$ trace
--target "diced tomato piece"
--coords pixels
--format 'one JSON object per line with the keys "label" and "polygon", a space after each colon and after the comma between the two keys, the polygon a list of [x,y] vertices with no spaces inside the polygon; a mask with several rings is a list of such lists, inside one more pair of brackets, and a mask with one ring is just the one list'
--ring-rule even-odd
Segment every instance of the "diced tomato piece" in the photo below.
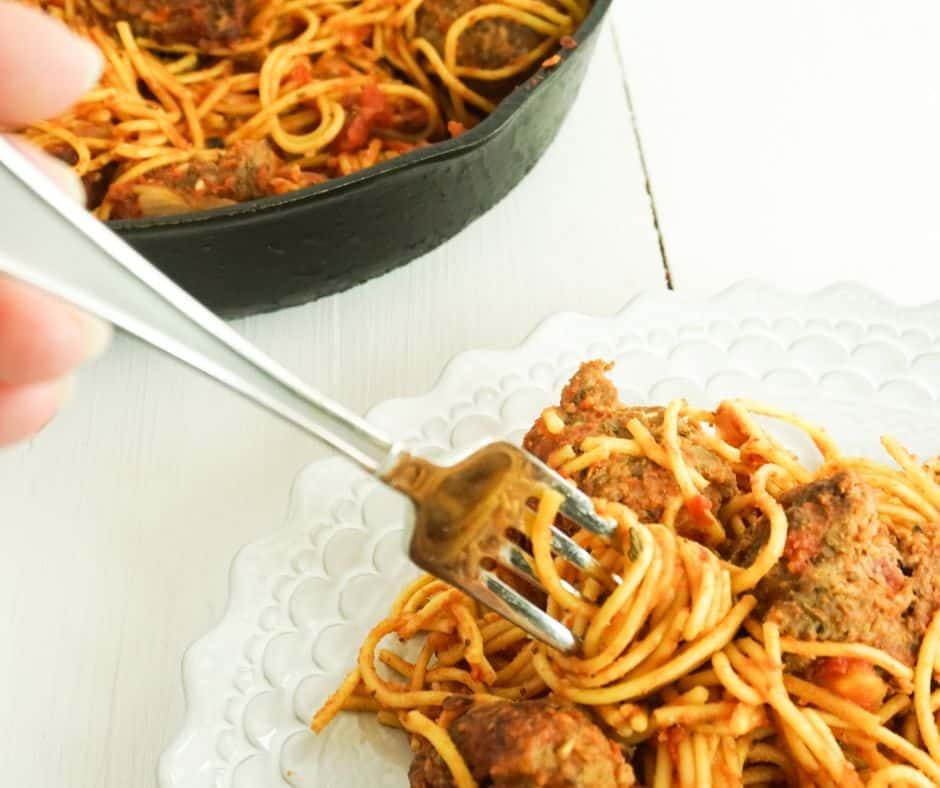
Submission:
{"label": "diced tomato piece", "polygon": [[380,125],[384,123],[389,112],[389,107],[387,99],[385,95],[375,83],[369,83],[363,89],[360,100],[360,104],[363,114],[367,116],[370,120]]}
{"label": "diced tomato piece", "polygon": [[835,693],[869,710],[877,710],[882,704],[888,688],[872,664],[862,659],[850,657],[829,657],[816,660],[811,671],[812,680]]}
{"label": "diced tomato piece", "polygon": [[745,442],[748,437],[732,408],[725,403],[721,403],[716,413],[715,425],[718,436],[732,446],[739,447]]}
{"label": "diced tomato piece", "polygon": [[338,151],[345,153],[352,152],[361,148],[368,142],[371,130],[371,124],[367,118],[362,114],[354,112],[347,122],[335,146]]}
{"label": "diced tomato piece", "polygon": [[447,129],[449,133],[452,138],[458,136],[466,131],[466,127],[461,123],[457,121],[451,120],[447,122]]}
{"label": "diced tomato piece", "polygon": [[390,116],[389,105],[384,93],[373,83],[368,83],[348,108],[347,119],[343,129],[333,143],[332,148],[335,153],[349,153],[360,149],[366,145],[371,137],[373,127],[387,125]]}
{"label": "diced tomato piece", "polygon": [[761,453],[754,451],[748,440],[741,448],[741,459],[750,468],[755,471],[767,463],[766,459]]}
{"label": "diced tomato piece", "polygon": [[696,524],[704,524],[709,522],[709,514],[712,508],[712,502],[705,495],[696,495],[685,502],[685,507]]}
{"label": "diced tomato piece", "polygon": [[306,84],[311,81],[312,77],[311,69],[307,63],[302,61],[297,61],[289,73],[289,80],[299,85]]}

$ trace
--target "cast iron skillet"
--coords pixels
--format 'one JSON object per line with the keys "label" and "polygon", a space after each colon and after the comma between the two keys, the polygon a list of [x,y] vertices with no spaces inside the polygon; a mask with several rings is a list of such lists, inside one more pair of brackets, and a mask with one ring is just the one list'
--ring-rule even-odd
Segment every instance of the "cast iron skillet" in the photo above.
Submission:
{"label": "cast iron skillet", "polygon": [[556,134],[579,89],[610,0],[597,0],[576,34],[577,47],[560,52],[562,62],[553,69],[543,69],[513,91],[485,121],[459,137],[417,150],[363,171],[288,194],[202,212],[165,217],[111,222],[110,226],[194,296],[225,316],[233,317],[281,308],[335,293],[392,270],[443,243],[502,199],[534,165]]}

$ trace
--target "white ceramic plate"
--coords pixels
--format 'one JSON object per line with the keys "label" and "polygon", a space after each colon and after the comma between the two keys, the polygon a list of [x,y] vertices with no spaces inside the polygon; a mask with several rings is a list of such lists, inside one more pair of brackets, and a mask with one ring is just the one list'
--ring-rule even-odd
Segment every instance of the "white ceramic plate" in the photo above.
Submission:
{"label": "white ceramic plate", "polygon": [[[543,407],[553,401],[580,360],[601,357],[617,361],[613,376],[625,402],[661,403],[678,394],[699,405],[711,406],[724,396],[751,396],[796,410],[826,425],[846,451],[880,456],[879,433],[890,432],[923,455],[940,452],[940,307],[898,308],[859,288],[841,285],[810,296],[796,296],[745,283],[703,304],[666,292],[641,296],[614,317],[600,320],[566,313],[547,320],[517,349],[506,352],[466,352],[450,362],[435,388],[423,397],[386,402],[372,410],[370,419],[427,456],[439,455],[487,437],[519,439]],[[308,466],[295,483],[288,521],[275,537],[243,548],[231,568],[230,603],[222,623],[188,650],[182,670],[189,710],[182,731],[160,760],[159,777],[161,788],[267,788],[347,786],[407,787],[408,750],[404,737],[359,714],[343,715],[319,738],[306,729],[312,714],[352,666],[363,634],[384,614],[397,591],[414,572],[401,551],[402,505],[388,492],[345,461],[331,460]]]}

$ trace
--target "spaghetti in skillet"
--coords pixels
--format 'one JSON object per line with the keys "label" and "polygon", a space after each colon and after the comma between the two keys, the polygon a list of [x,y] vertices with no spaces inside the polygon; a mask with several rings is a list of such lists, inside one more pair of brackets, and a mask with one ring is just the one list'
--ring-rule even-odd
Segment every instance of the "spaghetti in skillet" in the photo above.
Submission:
{"label": "spaghetti in skillet", "polygon": [[587,0],[214,0],[24,0],[55,16],[99,45],[107,64],[99,84],[66,114],[23,130],[32,141],[71,164],[85,181],[92,207],[102,219],[134,218],[200,210],[286,192],[357,171],[471,128],[541,63],[554,64],[553,50],[574,45],[571,35],[588,12]]}
{"label": "spaghetti in skillet", "polygon": [[[940,488],[937,462],[921,463],[889,436],[881,441],[897,467],[842,454],[824,430],[796,416],[746,399],[725,401],[714,411],[695,410],[679,399],[661,408],[624,407],[601,362],[588,362],[570,380],[558,406],[545,409],[526,436],[525,446],[593,497],[597,511],[620,526],[612,543],[573,528],[559,514],[560,495],[544,488],[533,489],[534,510],[514,538],[528,550],[545,595],[509,575],[506,579],[579,635],[583,650],[575,656],[556,653],[437,579],[424,575],[408,586],[362,645],[356,667],[311,722],[320,733],[341,710],[364,711],[411,734],[415,755],[410,775],[414,787],[539,786],[567,787],[800,785],[831,786],[927,786],[940,784],[940,688]],[[621,582],[606,585],[551,554],[551,526],[564,528]],[[770,418],[805,432],[822,457],[818,469],[807,469],[764,426]],[[410,659],[384,641],[392,635],[413,646]]]}

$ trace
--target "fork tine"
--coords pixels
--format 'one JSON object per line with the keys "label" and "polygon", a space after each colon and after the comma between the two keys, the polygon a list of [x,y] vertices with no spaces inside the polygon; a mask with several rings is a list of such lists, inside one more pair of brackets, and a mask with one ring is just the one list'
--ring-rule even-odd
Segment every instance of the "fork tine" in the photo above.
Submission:
{"label": "fork tine", "polygon": [[620,578],[606,570],[598,561],[558,528],[552,526],[552,548],[557,554],[606,587],[612,589],[621,583]]}
{"label": "fork tine", "polygon": [[[495,559],[503,566],[512,571],[529,582],[538,589],[544,591],[534,569],[534,559],[530,554],[510,541],[506,540],[501,542],[498,550],[495,555]],[[559,582],[568,592],[577,597],[581,597],[581,593],[562,578]]]}
{"label": "fork tine", "polygon": [[507,540],[502,540],[493,557],[496,561],[506,568],[528,581],[537,588],[542,589],[534,568],[534,560],[531,555],[515,544]]}
{"label": "fork tine", "polygon": [[[454,466],[443,467],[405,454],[381,478],[412,499],[417,508],[415,519],[405,531],[410,558],[425,570],[456,587],[515,624],[536,639],[566,653],[577,652],[581,641],[564,625],[479,564],[488,558],[541,589],[532,556],[506,536],[507,527],[525,533],[534,516],[529,502],[540,494],[536,485],[557,491],[561,495],[560,514],[577,526],[605,539],[618,535],[616,521],[599,516],[590,498],[525,450],[508,442],[495,442],[476,450]],[[610,590],[623,582],[563,531],[551,526],[551,552]],[[565,589],[581,597],[578,591],[566,582]],[[620,549],[620,540],[612,539],[612,547]]]}
{"label": "fork tine", "polygon": [[[620,579],[606,570],[590,553],[579,545],[556,526],[551,526],[552,550],[561,557],[589,576],[595,579],[609,590],[614,588],[620,583]],[[530,536],[535,514],[531,506],[527,506],[524,515],[525,527],[518,530],[526,536]]]}
{"label": "fork tine", "polygon": [[589,496],[577,489],[574,485],[533,455],[526,451],[526,459],[538,470],[543,482],[563,496],[563,500],[560,510],[562,514],[571,520],[577,525],[595,534],[605,538],[610,538],[616,533],[617,527],[615,523],[598,515]]}
{"label": "fork tine", "polygon": [[490,572],[484,570],[479,573],[482,586],[474,589],[464,588],[480,601],[512,622],[537,639],[565,653],[572,653],[579,648],[578,640],[569,629],[521,595]]}
{"label": "fork tine", "polygon": [[565,482],[565,489],[559,490],[565,497],[560,509],[561,513],[567,517],[579,526],[595,534],[605,538],[611,538],[616,532],[618,526],[598,515],[590,498],[567,482]]}

